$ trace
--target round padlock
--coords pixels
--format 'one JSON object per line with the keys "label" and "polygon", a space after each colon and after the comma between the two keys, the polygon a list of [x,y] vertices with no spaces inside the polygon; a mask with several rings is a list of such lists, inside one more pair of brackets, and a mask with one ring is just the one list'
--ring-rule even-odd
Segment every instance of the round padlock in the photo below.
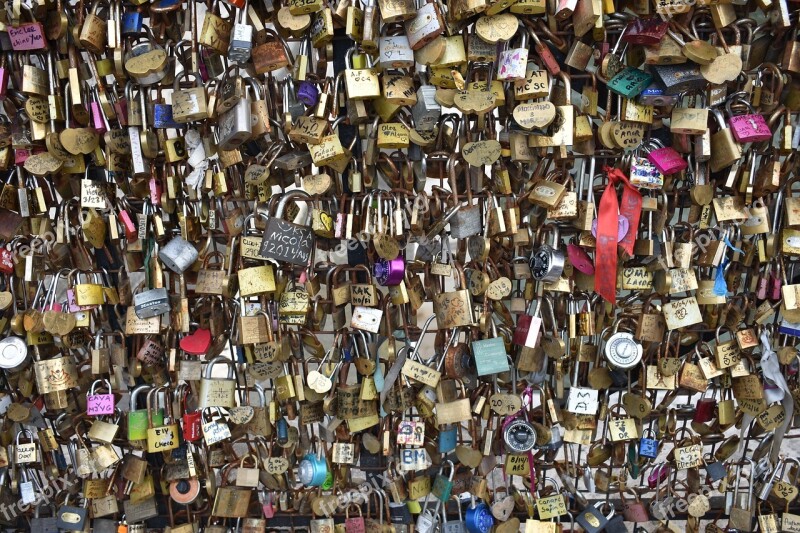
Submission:
{"label": "round padlock", "polygon": [[28,362],[29,358],[27,347],[23,339],[15,336],[10,336],[0,340],[0,368],[13,372],[19,370]]}
{"label": "round padlock", "polygon": [[403,280],[405,272],[405,261],[401,256],[391,260],[377,260],[374,265],[374,269],[373,274],[378,283],[385,286],[395,286],[400,284]]}
{"label": "round padlock", "polygon": [[565,255],[563,251],[558,249],[559,239],[559,231],[553,224],[543,224],[537,233],[544,231],[549,231],[553,237],[553,244],[542,244],[533,254],[530,260],[530,265],[533,277],[538,281],[542,281],[550,283],[557,281],[560,277],[563,271],[565,263]]}
{"label": "round padlock", "polygon": [[469,533],[488,533],[493,526],[495,521],[488,506],[483,501],[470,506],[467,510],[465,517],[466,526]]}
{"label": "round padlock", "polygon": [[299,465],[299,477],[302,484],[306,486],[311,486],[315,487],[320,486],[325,482],[328,472],[327,464],[324,458],[319,457],[313,453],[309,453],[304,456]]}
{"label": "round padlock", "polygon": [[536,431],[532,424],[526,420],[522,419],[516,419],[504,428],[503,437],[507,450],[512,453],[522,453],[530,451],[534,448],[536,441]]}
{"label": "round padlock", "polygon": [[200,482],[195,478],[188,479],[181,479],[170,482],[169,489],[170,497],[176,502],[180,504],[187,505],[195,501],[200,493]]}
{"label": "round padlock", "polygon": [[643,348],[634,338],[633,334],[625,332],[615,332],[607,341],[605,347],[605,355],[607,360],[614,366],[621,369],[629,369],[635,367],[640,363],[643,353]]}

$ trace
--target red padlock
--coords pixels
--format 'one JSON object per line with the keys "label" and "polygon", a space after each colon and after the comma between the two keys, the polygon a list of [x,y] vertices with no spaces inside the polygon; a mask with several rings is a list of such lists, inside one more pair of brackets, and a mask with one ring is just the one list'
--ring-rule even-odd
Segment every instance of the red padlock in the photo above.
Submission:
{"label": "red padlock", "polygon": [[698,401],[692,422],[705,423],[710,421],[713,419],[717,403],[716,399],[712,397],[710,398],[703,397]]}
{"label": "red padlock", "polygon": [[184,392],[181,404],[183,413],[182,417],[183,435],[184,439],[189,442],[194,442],[199,440],[202,436],[201,418],[202,413],[199,409],[191,412],[187,412],[186,403],[189,393],[188,386],[184,391]]}

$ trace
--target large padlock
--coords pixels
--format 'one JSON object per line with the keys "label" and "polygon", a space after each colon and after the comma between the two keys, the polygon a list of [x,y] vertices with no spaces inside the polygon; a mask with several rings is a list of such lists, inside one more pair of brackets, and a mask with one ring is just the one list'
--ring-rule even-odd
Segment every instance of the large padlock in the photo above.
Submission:
{"label": "large padlock", "polygon": [[310,227],[281,219],[289,201],[300,197],[303,208],[299,216],[302,221],[308,216],[302,213],[304,208],[306,214],[308,209],[303,198],[308,198],[308,194],[303,191],[293,191],[283,195],[276,209],[275,215],[268,218],[260,249],[259,255],[264,258],[304,266],[308,264],[314,247],[314,234]]}
{"label": "large padlock", "polygon": [[[201,379],[198,406],[199,409],[204,409],[208,407],[223,407],[230,408],[236,406],[236,389],[237,383],[235,362],[222,356],[217,356],[208,362],[203,378]],[[227,374],[225,378],[213,377],[213,367],[218,364],[223,365],[227,365]]]}
{"label": "large padlock", "polygon": [[166,288],[161,287],[147,290],[134,294],[134,312],[139,319],[147,319],[169,313],[170,309],[169,295]]}
{"label": "large padlock", "polygon": [[83,531],[85,526],[88,512],[88,499],[85,498],[82,506],[69,505],[69,495],[66,502],[58,510],[56,515],[57,519],[57,526],[59,530],[66,531]]}
{"label": "large padlock", "polygon": [[607,504],[604,502],[598,502],[593,505],[591,505],[586,508],[577,516],[575,521],[588,533],[598,533],[603,530],[606,525],[614,514],[613,506],[608,515],[603,515],[602,508]]}

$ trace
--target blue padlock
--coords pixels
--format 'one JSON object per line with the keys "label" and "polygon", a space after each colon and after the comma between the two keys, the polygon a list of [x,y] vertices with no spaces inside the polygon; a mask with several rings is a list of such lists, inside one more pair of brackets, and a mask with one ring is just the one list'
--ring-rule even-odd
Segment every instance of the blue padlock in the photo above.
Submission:
{"label": "blue padlock", "polygon": [[122,14],[121,25],[121,32],[123,36],[134,35],[141,33],[143,21],[143,15],[139,12],[127,12]]}
{"label": "blue padlock", "polygon": [[643,457],[652,458],[656,458],[658,454],[658,450],[659,442],[655,439],[647,437],[648,432],[652,434],[652,430],[648,429],[644,431],[644,436],[640,439],[639,448],[639,455]]}
{"label": "blue padlock", "polygon": [[480,502],[476,503],[474,499],[467,510],[465,517],[466,526],[469,533],[488,533],[492,528],[495,521],[490,509],[486,503]]}
{"label": "blue padlock", "polygon": [[455,425],[449,425],[447,428],[440,429],[438,437],[438,449],[439,453],[446,454],[455,450],[457,443],[457,430]]}
{"label": "blue padlock", "polygon": [[172,105],[166,104],[156,103],[153,108],[154,128],[163,129],[178,129],[184,126],[174,121],[173,116],[173,109]]}
{"label": "blue padlock", "polygon": [[319,487],[323,485],[328,477],[328,470],[327,463],[324,457],[320,457],[315,453],[309,453],[304,456],[299,465],[299,478],[302,484],[311,487]]}

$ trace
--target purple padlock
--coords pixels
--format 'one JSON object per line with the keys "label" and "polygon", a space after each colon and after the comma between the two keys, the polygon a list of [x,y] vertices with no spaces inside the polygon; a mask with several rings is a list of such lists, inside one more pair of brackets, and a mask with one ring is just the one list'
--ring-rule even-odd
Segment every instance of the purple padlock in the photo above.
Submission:
{"label": "purple padlock", "polygon": [[[87,415],[92,416],[96,416],[113,415],[115,411],[115,398],[110,384],[108,380],[95,380],[87,394]],[[95,389],[98,383],[104,383],[108,393],[95,394]]]}
{"label": "purple padlock", "polygon": [[673,147],[664,147],[651,150],[647,155],[648,160],[664,175],[670,175],[679,172],[688,168],[688,163]]}
{"label": "purple padlock", "polygon": [[312,107],[316,105],[319,99],[319,91],[316,85],[308,81],[305,80],[300,82],[297,92],[297,99],[307,106]]}
{"label": "purple padlock", "polygon": [[374,276],[378,283],[384,286],[395,286],[400,284],[403,280],[405,272],[405,261],[403,257],[398,257],[391,260],[379,260],[375,262],[373,272]]}

